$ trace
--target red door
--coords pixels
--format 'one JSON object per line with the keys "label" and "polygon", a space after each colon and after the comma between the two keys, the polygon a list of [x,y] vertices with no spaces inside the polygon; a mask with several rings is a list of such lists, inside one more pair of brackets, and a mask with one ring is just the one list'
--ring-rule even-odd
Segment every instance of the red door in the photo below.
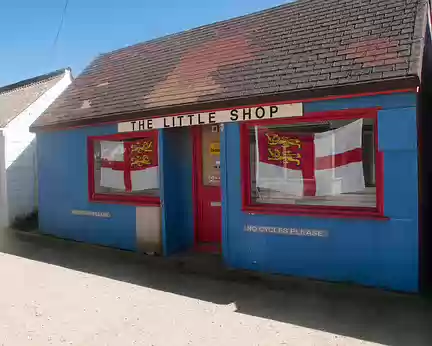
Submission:
{"label": "red door", "polygon": [[204,250],[207,245],[209,250],[214,249],[219,249],[219,245],[221,241],[221,200],[220,177],[220,129],[218,125],[197,126],[194,133],[195,135],[194,145],[195,151],[195,163],[194,167],[196,188],[196,237],[198,245]]}

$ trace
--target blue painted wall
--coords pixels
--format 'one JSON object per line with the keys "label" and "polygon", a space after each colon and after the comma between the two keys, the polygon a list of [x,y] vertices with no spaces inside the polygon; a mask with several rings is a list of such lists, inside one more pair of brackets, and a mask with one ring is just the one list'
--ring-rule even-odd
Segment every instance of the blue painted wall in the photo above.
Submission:
{"label": "blue painted wall", "polygon": [[164,254],[169,255],[174,253],[192,248],[194,244],[194,233],[192,189],[192,139],[190,127],[160,131],[160,149],[162,177],[163,203],[163,236]]}
{"label": "blue painted wall", "polygon": [[[132,206],[113,204],[89,203],[88,198],[88,187],[87,150],[86,146],[88,136],[106,135],[116,133],[118,128],[114,125],[99,127],[88,127],[66,131],[46,132],[37,134],[39,201],[39,227],[42,232],[76,240],[131,250],[136,250],[136,208]],[[111,212],[112,217],[108,219],[71,215],[73,209],[82,210]]]}
{"label": "blue painted wall", "polygon": [[[264,215],[251,215],[241,211],[240,156],[240,140],[239,125],[234,123],[226,124],[223,131],[221,148],[223,176],[223,241],[224,259],[229,266],[267,272],[278,273],[330,280],[351,282],[406,291],[418,291],[418,184],[417,161],[416,108],[416,94],[398,94],[390,95],[317,102],[305,104],[305,112],[310,112],[382,106],[378,116],[379,148],[384,154],[384,195],[385,215],[391,219],[387,221]],[[244,231],[244,225],[321,229],[329,231],[329,238],[313,238],[266,234],[249,233]]]}
{"label": "blue painted wall", "polygon": [[[225,262],[232,267],[330,280],[352,282],[406,291],[418,291],[418,192],[416,118],[416,94],[399,94],[393,95],[345,99],[309,103],[305,104],[305,112],[311,112],[381,106],[378,121],[379,149],[384,153],[384,195],[385,213],[390,219],[386,221],[266,215],[250,215],[241,211],[240,152],[239,124],[226,124],[221,134],[222,201],[223,229],[222,245]],[[62,237],[136,251],[136,207],[114,204],[92,203],[88,202],[87,159],[86,141],[88,136],[113,134],[117,132],[116,124],[63,131],[41,133],[37,134],[39,182],[39,215],[41,231]],[[162,217],[164,254],[169,254],[190,248],[194,240],[192,198],[192,142],[188,128],[173,130],[162,130],[159,134],[160,145]],[[246,233],[243,229],[247,225],[324,229],[329,231],[329,238],[307,238],[278,235]],[[111,212],[112,218],[106,219],[71,215],[73,209]]]}
{"label": "blue painted wall", "polygon": [[[137,250],[136,237],[136,207],[132,205],[124,205],[112,203],[90,203],[88,197],[87,137],[117,134],[117,125],[87,127],[65,131],[37,133],[39,192],[39,225],[40,231],[60,237],[131,250]],[[162,242],[164,254],[170,254],[191,248],[194,242],[192,188],[192,140],[189,127],[171,130],[160,130],[159,135],[159,150],[162,211]],[[111,212],[111,219],[71,215],[73,209],[78,210]]]}

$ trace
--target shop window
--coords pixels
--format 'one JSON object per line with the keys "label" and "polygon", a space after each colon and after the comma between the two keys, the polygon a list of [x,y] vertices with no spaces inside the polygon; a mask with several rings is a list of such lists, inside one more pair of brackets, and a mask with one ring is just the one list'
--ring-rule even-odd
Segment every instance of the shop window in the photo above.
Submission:
{"label": "shop window", "polygon": [[89,138],[89,187],[90,199],[96,201],[109,201],[128,202],[144,204],[159,204],[159,184],[157,132],[150,132],[135,138],[126,138],[114,136],[100,137]]}
{"label": "shop window", "polygon": [[315,213],[349,213],[364,212],[368,214],[376,214],[382,212],[379,185],[377,181],[377,173],[380,162],[376,144],[376,117],[370,114],[365,117],[343,119],[343,113],[338,113],[335,119],[319,117],[315,122],[306,117],[299,122],[285,121],[286,122],[244,124],[242,132],[244,147],[243,158],[244,186],[244,202],[246,209],[268,211]]}

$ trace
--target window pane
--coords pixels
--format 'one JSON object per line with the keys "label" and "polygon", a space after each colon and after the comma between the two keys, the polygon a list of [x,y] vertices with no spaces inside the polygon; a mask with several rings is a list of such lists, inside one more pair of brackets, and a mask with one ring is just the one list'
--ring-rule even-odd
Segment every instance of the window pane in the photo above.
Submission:
{"label": "window pane", "polygon": [[251,129],[249,135],[250,139],[252,199],[254,203],[301,205],[347,206],[364,207],[376,207],[375,168],[374,124],[372,119],[360,119],[355,121],[342,120],[303,124],[268,127],[262,127],[258,126]]}
{"label": "window pane", "polygon": [[152,138],[137,139],[121,141],[94,141],[94,164],[95,170],[94,174],[95,192],[101,194],[159,196],[159,183],[157,142]]}

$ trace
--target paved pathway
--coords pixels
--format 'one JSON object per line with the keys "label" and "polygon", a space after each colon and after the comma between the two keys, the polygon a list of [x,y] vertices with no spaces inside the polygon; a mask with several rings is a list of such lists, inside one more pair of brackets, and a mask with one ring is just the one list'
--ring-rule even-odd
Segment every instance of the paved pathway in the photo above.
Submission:
{"label": "paved pathway", "polygon": [[393,294],[367,289],[337,285],[292,282],[285,290],[273,290],[260,282],[234,282],[215,279],[173,270],[127,253],[42,237],[22,236],[5,236],[1,239],[0,272],[2,276],[0,293],[0,345],[14,346],[37,345],[99,345],[164,345],[170,346],[185,345],[214,346],[243,345],[374,345],[378,344],[415,346],[432,345],[432,305],[416,297]]}

